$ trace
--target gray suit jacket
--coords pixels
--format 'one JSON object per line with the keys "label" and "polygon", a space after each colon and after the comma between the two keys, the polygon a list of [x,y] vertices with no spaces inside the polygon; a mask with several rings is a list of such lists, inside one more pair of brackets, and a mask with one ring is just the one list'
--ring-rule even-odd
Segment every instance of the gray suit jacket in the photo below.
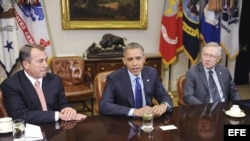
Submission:
{"label": "gray suit jacket", "polygon": [[[195,66],[191,67],[186,73],[186,78],[184,86],[184,94],[183,99],[185,103],[189,105],[194,104],[198,104],[209,103],[210,96],[208,87],[208,83],[205,72],[204,68],[201,62]],[[240,100],[240,95],[233,81],[230,73],[228,69],[222,66],[218,65],[215,65],[215,70],[217,74],[220,85],[224,95],[225,101],[229,101]]]}
{"label": "gray suit jacket", "polygon": [[[125,67],[120,69],[116,71],[107,76],[106,85],[106,86],[102,95],[99,108],[100,110],[100,114],[109,115],[127,116],[128,113],[130,109],[135,107],[135,103],[130,79],[127,68]],[[172,100],[168,93],[167,93],[160,80],[156,70],[152,67],[144,66],[141,73],[143,81],[144,87],[145,97],[146,101],[146,105],[151,106],[153,106],[152,102],[153,96],[160,103],[166,102],[171,106],[169,107],[173,107]]]}
{"label": "gray suit jacket", "polygon": [[8,115],[15,119],[20,118],[24,120],[29,123],[36,123],[55,122],[55,111],[59,111],[64,108],[68,106],[63,87],[61,80],[58,76],[51,73],[47,73],[47,74],[43,79],[42,87],[46,101],[47,105],[48,111],[42,111],[42,109],[39,98],[34,87],[30,81],[26,76],[23,69],[15,74],[11,77],[5,80],[1,85],[1,89],[3,94],[3,98],[4,104],[8,113]]}

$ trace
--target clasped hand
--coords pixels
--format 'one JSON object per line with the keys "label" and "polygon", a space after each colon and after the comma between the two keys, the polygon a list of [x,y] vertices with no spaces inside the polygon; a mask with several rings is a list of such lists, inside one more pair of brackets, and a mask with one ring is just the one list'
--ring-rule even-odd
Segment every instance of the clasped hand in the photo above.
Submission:
{"label": "clasped hand", "polygon": [[159,117],[166,112],[167,108],[167,105],[163,104],[159,104],[161,105],[156,105],[152,107],[146,106],[139,109],[136,109],[134,112],[134,116],[140,117],[144,117],[143,116],[144,111],[148,109],[152,109],[153,111],[154,117]]}
{"label": "clasped hand", "polygon": [[64,121],[70,121],[75,120],[77,121],[82,120],[86,118],[87,118],[87,116],[82,114],[77,113],[76,110],[70,107],[67,107],[63,109],[59,112],[59,119],[60,119]]}

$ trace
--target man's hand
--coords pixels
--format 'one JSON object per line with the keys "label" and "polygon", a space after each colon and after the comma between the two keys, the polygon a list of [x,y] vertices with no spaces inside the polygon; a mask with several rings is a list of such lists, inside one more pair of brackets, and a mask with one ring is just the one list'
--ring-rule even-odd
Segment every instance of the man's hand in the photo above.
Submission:
{"label": "man's hand", "polygon": [[73,120],[74,120],[78,121],[83,120],[87,118],[87,116],[82,114],[77,113]]}
{"label": "man's hand", "polygon": [[154,114],[154,117],[159,117],[166,112],[166,111],[168,107],[166,104],[159,104],[161,105],[156,105],[153,107],[146,106],[139,109],[135,109],[134,114],[134,116],[139,117],[143,117],[143,115],[144,111],[148,109],[152,109]]}
{"label": "man's hand", "polygon": [[67,121],[73,120],[73,119],[76,115],[77,114],[76,110],[70,107],[65,107],[67,108],[62,109],[59,114],[59,118],[62,120]]}
{"label": "man's hand", "polygon": [[167,105],[165,104],[161,104],[159,105],[155,105],[153,108],[154,115],[155,117],[159,117],[166,112],[167,108]]}
{"label": "man's hand", "polygon": [[71,121],[73,120],[78,121],[84,119],[88,118],[87,117],[86,115],[80,114],[76,112],[76,110],[70,107],[67,107],[63,109],[59,112],[59,118],[64,121]]}
{"label": "man's hand", "polygon": [[134,114],[134,116],[139,117],[143,117],[143,115],[144,111],[148,109],[152,109],[152,107],[146,106],[144,107],[143,107],[139,109],[135,109]]}

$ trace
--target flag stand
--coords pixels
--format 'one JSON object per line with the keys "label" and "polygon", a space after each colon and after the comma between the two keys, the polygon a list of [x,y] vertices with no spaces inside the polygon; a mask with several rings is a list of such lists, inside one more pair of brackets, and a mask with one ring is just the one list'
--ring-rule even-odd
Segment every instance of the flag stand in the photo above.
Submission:
{"label": "flag stand", "polygon": [[169,66],[169,74],[168,87],[168,93],[172,99],[174,97],[171,91],[171,63]]}

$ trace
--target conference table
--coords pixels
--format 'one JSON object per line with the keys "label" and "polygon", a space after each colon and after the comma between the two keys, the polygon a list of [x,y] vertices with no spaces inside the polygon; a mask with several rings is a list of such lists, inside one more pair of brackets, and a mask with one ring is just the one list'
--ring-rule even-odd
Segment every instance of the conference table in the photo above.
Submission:
{"label": "conference table", "polygon": [[[242,101],[230,102],[224,102],[209,104],[182,106],[174,107],[172,111],[166,113],[160,117],[154,118],[154,130],[150,132],[146,132],[140,129],[142,125],[142,118],[134,118],[110,116],[105,116],[101,115],[91,116],[84,120],[79,122],[60,122],[61,128],[57,129],[55,127],[55,123],[41,124],[40,126],[44,135],[44,140],[53,141],[131,141],[200,141],[224,141],[224,125],[250,125],[250,100],[240,100]],[[245,117],[232,117],[225,114],[225,111],[229,109],[234,104],[238,104],[245,114]],[[0,134],[0,141],[4,141],[11,140],[11,133],[6,134]],[[164,130],[160,127],[176,127],[176,129]]]}

